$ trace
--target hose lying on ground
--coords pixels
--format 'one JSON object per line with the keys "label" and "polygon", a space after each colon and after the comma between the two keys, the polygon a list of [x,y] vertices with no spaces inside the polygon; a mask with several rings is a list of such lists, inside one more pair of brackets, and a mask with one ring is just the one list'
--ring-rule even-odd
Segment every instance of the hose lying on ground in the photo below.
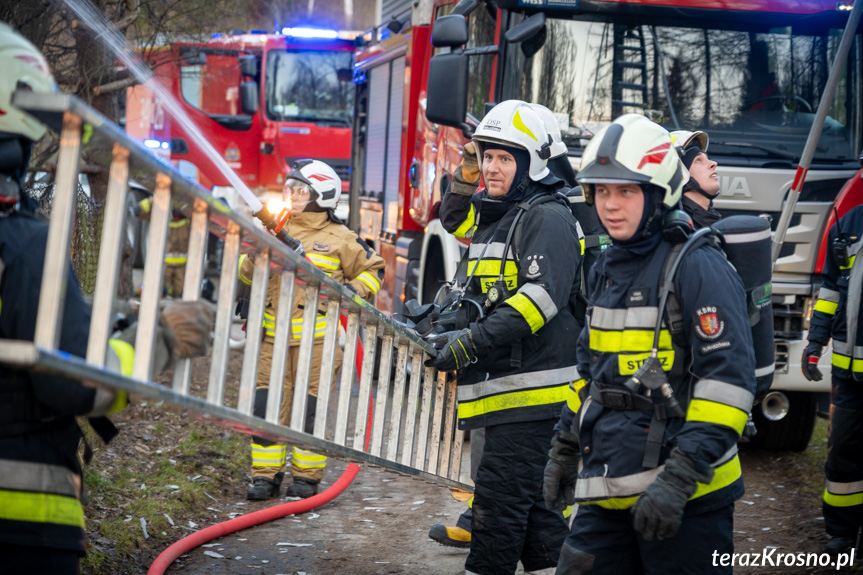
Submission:
{"label": "hose lying on ground", "polygon": [[[308,498],[267,508],[214,525],[191,534],[171,545],[156,558],[148,571],[148,575],[163,575],[170,565],[178,558],[189,551],[214,539],[251,527],[290,515],[309,511],[330,502],[343,492],[352,482],[360,470],[360,466],[351,462],[345,471],[334,484],[321,493]],[[370,441],[373,415],[373,402],[370,396],[364,450],[367,450]],[[356,355],[357,373],[362,374],[363,345],[358,339]],[[346,324],[346,317],[341,316],[342,324]]]}
{"label": "hose lying on ground", "polygon": [[350,463],[346,470],[336,482],[323,492],[308,498],[264,509],[211,526],[196,532],[178,541],[170,546],[157,557],[148,571],[148,575],[162,575],[173,562],[183,554],[209,541],[235,532],[289,515],[306,512],[329,502],[344,491],[356,476],[360,468],[358,464]]}

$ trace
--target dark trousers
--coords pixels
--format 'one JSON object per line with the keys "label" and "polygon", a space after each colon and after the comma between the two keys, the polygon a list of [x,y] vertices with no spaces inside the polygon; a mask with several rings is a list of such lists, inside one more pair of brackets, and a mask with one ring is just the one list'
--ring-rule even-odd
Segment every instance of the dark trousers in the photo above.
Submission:
{"label": "dark trousers", "polygon": [[481,575],[513,575],[520,560],[526,572],[555,566],[562,544],[568,533],[568,526],[561,513],[547,510],[542,495],[542,479],[556,419],[504,424],[486,427],[484,448],[476,475],[473,507],[472,534],[470,552],[465,565],[467,571]]}
{"label": "dark trousers", "polygon": [[828,451],[825,472],[828,483],[824,498],[823,510],[826,530],[831,536],[838,537],[855,538],[863,522],[863,382],[833,376],[832,383],[830,428],[828,442]]}
{"label": "dark trousers", "polygon": [[631,510],[609,510],[593,505],[580,506],[572,526],[572,532],[566,540],[557,567],[556,575],[578,575],[597,574],[632,575],[732,574],[732,566],[722,567],[720,561],[722,554],[733,553],[733,503],[716,510],[694,516],[685,516],[678,533],[672,538],[660,541],[647,541],[633,529]]}
{"label": "dark trousers", "polygon": [[80,575],[79,564],[80,555],[77,551],[56,549],[43,547],[31,547],[0,544],[0,575]]}

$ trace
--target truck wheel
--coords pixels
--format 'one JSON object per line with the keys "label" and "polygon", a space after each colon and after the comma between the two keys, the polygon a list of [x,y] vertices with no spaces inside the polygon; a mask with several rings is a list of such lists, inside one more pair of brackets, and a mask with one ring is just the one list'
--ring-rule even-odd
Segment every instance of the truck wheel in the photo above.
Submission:
{"label": "truck wheel", "polygon": [[765,418],[759,405],[754,408],[753,417],[757,433],[750,443],[755,448],[773,451],[789,451],[802,452],[807,448],[813,432],[817,413],[817,394],[809,392],[784,391],[789,400],[789,410],[787,415],[779,421],[771,421]]}

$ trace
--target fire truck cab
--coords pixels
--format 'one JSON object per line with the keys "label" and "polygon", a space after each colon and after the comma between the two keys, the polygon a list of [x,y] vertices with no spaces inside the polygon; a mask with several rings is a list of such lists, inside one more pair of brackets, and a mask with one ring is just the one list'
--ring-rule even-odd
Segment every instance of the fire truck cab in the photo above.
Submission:
{"label": "fire truck cab", "polygon": [[[289,27],[276,34],[264,32],[239,32],[229,35],[214,34],[211,41],[203,43],[181,42],[154,51],[145,57],[154,69],[155,78],[177,99],[183,111],[248,187],[258,195],[280,194],[285,176],[295,159],[311,157],[325,161],[335,169],[343,181],[343,192],[348,190],[351,137],[352,88],[351,78],[356,32]],[[145,86],[129,88],[127,96],[127,131],[151,147],[163,150],[181,171],[237,208],[243,204],[227,180]],[[347,211],[346,193],[340,211],[344,217]]]}

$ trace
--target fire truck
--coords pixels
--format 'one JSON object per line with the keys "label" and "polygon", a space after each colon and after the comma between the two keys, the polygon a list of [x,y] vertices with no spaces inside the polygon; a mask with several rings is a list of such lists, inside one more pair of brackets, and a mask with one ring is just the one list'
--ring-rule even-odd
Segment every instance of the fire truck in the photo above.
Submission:
{"label": "fire truck", "polygon": [[[452,278],[466,245],[444,231],[435,212],[475,126],[493,103],[515,98],[540,103],[556,112],[574,170],[591,135],[623,113],[642,113],[670,130],[706,130],[710,136],[709,155],[720,164],[721,194],[714,204],[723,215],[746,214],[772,218],[774,230],[793,180],[851,5],[831,0],[463,0],[458,4],[437,0],[404,11],[385,24],[384,37],[356,55],[354,81],[356,85],[352,171],[352,224],[389,262],[378,306],[398,313],[405,298],[431,302],[443,282]],[[829,391],[829,382],[810,383],[801,376],[799,363],[827,249],[827,233],[838,215],[863,201],[863,184],[858,159],[863,141],[863,39],[858,30],[774,272],[772,298],[775,321],[775,375],[771,394],[752,412],[758,432],[752,442],[773,450],[804,450],[814,429],[818,392]],[[829,353],[821,366],[829,371]]]}
{"label": "fire truck", "polygon": [[[179,42],[154,50],[146,56],[156,78],[180,103],[183,113],[192,120],[216,150],[256,195],[282,191],[283,178],[296,158],[313,157],[328,162],[342,178],[344,192],[348,189],[351,142],[351,117],[354,91],[350,81],[357,33],[309,28],[287,27],[277,34],[255,31],[248,33],[239,31],[228,35],[214,34],[212,40],[204,43]],[[178,123],[174,121],[146,86],[137,86],[127,91],[126,131],[175,163],[182,172],[236,207],[243,205],[230,184]],[[346,213],[347,193],[342,213]]]}

